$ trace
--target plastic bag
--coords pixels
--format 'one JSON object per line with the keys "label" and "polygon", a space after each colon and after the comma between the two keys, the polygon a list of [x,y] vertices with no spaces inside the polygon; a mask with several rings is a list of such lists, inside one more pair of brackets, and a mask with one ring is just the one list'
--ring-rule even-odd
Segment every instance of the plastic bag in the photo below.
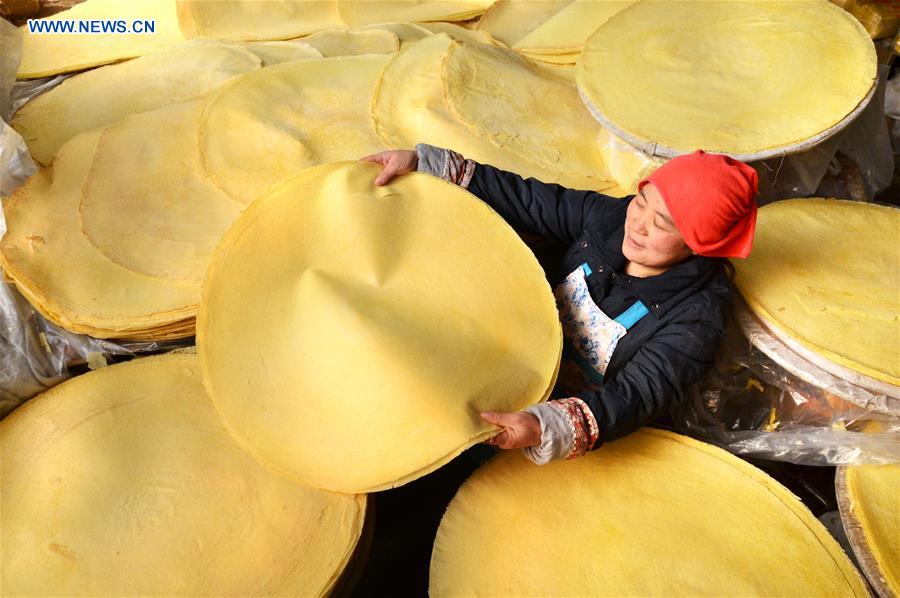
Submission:
{"label": "plastic bag", "polygon": [[819,375],[812,384],[790,372],[752,345],[732,320],[714,369],[687,393],[685,400],[673,414],[674,425],[679,431],[712,443],[738,455],[808,465],[883,464],[900,461],[900,414],[891,398],[828,375]]}

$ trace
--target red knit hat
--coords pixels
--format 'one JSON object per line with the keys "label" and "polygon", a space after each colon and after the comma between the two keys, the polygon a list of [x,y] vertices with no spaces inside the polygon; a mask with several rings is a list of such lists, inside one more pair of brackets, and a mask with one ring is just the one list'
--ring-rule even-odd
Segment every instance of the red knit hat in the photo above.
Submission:
{"label": "red knit hat", "polygon": [[754,198],[758,190],[758,174],[748,165],[724,155],[710,154],[698,151],[672,159],[639,183],[638,190],[651,181],[658,189],[678,229],[688,246],[697,254],[710,257],[747,257],[751,250],[755,229],[757,206]]}

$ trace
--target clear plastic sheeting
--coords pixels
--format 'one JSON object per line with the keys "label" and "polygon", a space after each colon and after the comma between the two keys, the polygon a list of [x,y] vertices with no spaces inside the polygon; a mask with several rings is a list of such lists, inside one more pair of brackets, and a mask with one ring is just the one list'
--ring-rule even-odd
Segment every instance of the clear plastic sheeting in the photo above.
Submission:
{"label": "clear plastic sheeting", "polygon": [[675,427],[683,432],[712,443],[740,456],[791,462],[802,465],[883,464],[900,461],[900,413],[891,410],[890,398],[847,382],[832,384],[837,378],[821,377],[814,383],[804,380],[790,372],[751,343],[732,321],[714,369],[691,390],[673,416]]}
{"label": "clear plastic sheeting", "polygon": [[890,68],[885,65],[879,65],[876,89],[870,102],[854,120],[841,132],[810,149],[799,153],[753,163],[760,175],[760,203],[767,203],[775,200],[816,194],[824,176],[839,152],[857,164],[869,197],[886,188],[890,185],[895,167],[885,115],[886,80]]}
{"label": "clear plastic sheeting", "polygon": [[17,106],[13,106],[11,95],[15,86],[15,78],[21,54],[21,33],[17,28],[4,19],[0,19],[0,196],[8,196],[32,174],[37,170],[23,138],[7,124]]}
{"label": "clear plastic sheeting", "polygon": [[47,321],[18,293],[13,284],[4,282],[0,286],[0,420],[30,398],[70,377],[74,371],[100,368],[112,361],[132,357],[139,353],[158,352],[192,344],[192,339],[169,343],[141,342],[119,344],[69,332]]}

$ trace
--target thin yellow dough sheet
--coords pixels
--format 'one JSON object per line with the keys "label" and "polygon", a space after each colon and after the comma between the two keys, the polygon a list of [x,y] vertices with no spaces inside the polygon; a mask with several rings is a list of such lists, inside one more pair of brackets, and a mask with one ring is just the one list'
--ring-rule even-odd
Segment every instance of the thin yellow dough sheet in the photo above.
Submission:
{"label": "thin yellow dough sheet", "polygon": [[200,150],[204,168],[214,183],[235,199],[248,203],[288,176],[306,167],[326,162],[356,159],[384,148],[368,116],[374,86],[389,57],[384,55],[363,55],[294,62],[268,67],[225,86],[207,106],[200,130]]}
{"label": "thin yellow dough sheet", "polygon": [[81,190],[94,156],[102,128],[75,137],[62,147],[52,165],[39,171],[3,205],[8,228],[0,243],[0,256],[3,269],[41,312],[52,321],[71,330],[101,337],[130,336],[124,333],[172,324],[193,316],[200,300],[196,284],[179,284],[139,274],[112,262],[84,237],[79,226],[79,208],[82,198]]}
{"label": "thin yellow dough sheet", "polygon": [[337,0],[176,0],[178,21],[186,37],[238,40],[284,40],[303,36],[320,30],[344,27],[345,23],[339,17]]}
{"label": "thin yellow dough sheet", "polygon": [[64,143],[79,133],[112,123],[132,114],[203,96],[232,78],[260,68],[260,59],[254,54],[240,47],[213,43],[184,43],[122,63],[111,65],[73,76],[58,86],[28,102],[14,114],[11,124],[24,138],[34,159],[46,165]]}
{"label": "thin yellow dough sheet", "polygon": [[754,246],[748,259],[735,261],[737,287],[753,312],[760,316],[768,326],[776,328],[792,339],[831,361],[867,376],[896,386],[900,383],[900,209],[849,201],[812,198],[781,201],[767,205],[759,210]]}
{"label": "thin yellow dough sheet", "polygon": [[243,204],[231,198],[203,175],[198,152],[198,126],[205,101],[200,99],[134,115],[106,128],[101,135],[95,156],[83,188],[83,197],[79,209],[81,230],[94,246],[112,261],[136,272],[174,282],[199,285],[212,254],[222,235],[243,209]]}
{"label": "thin yellow dough sheet", "polygon": [[457,42],[463,42],[473,44],[477,44],[502,45],[489,34],[482,31],[468,29],[454,23],[438,22],[422,23],[421,26],[434,34],[444,33]]}
{"label": "thin yellow dough sheet", "polygon": [[389,31],[393,33],[398,37],[401,49],[409,43],[417,41],[423,38],[431,36],[433,33],[419,24],[414,23],[396,22],[382,23],[362,26],[358,29],[379,29]]}
{"label": "thin yellow dough sheet", "polygon": [[492,4],[493,0],[379,0],[374,2],[370,0],[338,0],[339,11],[342,20],[352,26],[389,22],[463,21],[480,16]]}
{"label": "thin yellow dough sheet", "polygon": [[419,142],[452,149],[476,161],[547,182],[556,182],[569,187],[616,193],[615,184],[601,178],[554,170],[552,166],[529,162],[507,148],[495,144],[485,137],[476,134],[450,110],[444,96],[444,85],[442,79],[443,64],[454,42],[445,34],[438,34],[409,45],[393,56],[380,77],[372,102],[372,118],[377,132],[388,146],[400,149],[412,148]]}
{"label": "thin yellow dough sheet", "polygon": [[589,37],[610,18],[635,2],[637,0],[573,0],[550,17],[538,27],[517,41],[512,47],[535,53],[559,54],[580,52]]}
{"label": "thin yellow dough sheet", "polygon": [[575,86],[566,78],[509,50],[478,44],[455,44],[449,49],[443,64],[444,95],[452,112],[469,127],[476,136],[485,138],[530,162],[542,165],[553,170],[603,180],[610,180],[595,140],[600,127],[582,103]]}
{"label": "thin yellow dough sheet", "polygon": [[256,55],[261,61],[264,67],[294,60],[322,58],[322,53],[312,46],[301,41],[295,40],[293,41],[272,41],[248,42],[243,46],[248,50]]}
{"label": "thin yellow dough sheet", "polygon": [[666,155],[691,152],[697,148],[747,158],[781,148],[792,149],[828,134],[861,105],[875,85],[877,63],[874,45],[863,27],[852,15],[827,0],[751,1],[732,2],[716,0],[703,2],[665,1],[638,2],[613,16],[590,37],[579,60],[577,80],[580,92],[604,125],[615,126],[632,145],[659,144]]}
{"label": "thin yellow dough sheet", "polygon": [[76,71],[137,57],[167,46],[182,43],[185,39],[180,30],[174,3],[169,0],[85,0],[69,9],[41,20],[59,23],[53,27],[79,27],[80,22],[88,24],[92,21],[113,23],[121,20],[129,30],[146,30],[146,23],[153,22],[153,33],[30,33],[27,25],[22,25],[22,58],[17,75],[18,78],[37,78]]}
{"label": "thin yellow dough sheet", "polygon": [[760,470],[715,447],[662,430],[645,429],[572,461],[558,461],[542,466],[533,465],[520,451],[504,452],[474,473],[463,485],[449,505],[438,530],[432,554],[429,595],[434,596],[844,596],[868,596],[866,585],[837,542],[794,495]]}
{"label": "thin yellow dough sheet", "polygon": [[211,398],[237,441],[262,462],[304,484],[341,492],[369,492],[397,486],[428,473],[497,431],[478,417],[481,410],[516,411],[545,399],[555,380],[562,342],[555,302],[539,264],[514,231],[488,206],[460,188],[420,172],[399,177],[383,188],[373,185],[380,167],[368,163],[347,162],[317,166],[298,173],[252,204],[225,235],[204,281],[198,327],[198,351]]}
{"label": "thin yellow dough sheet", "polygon": [[521,39],[539,27],[548,19],[572,2],[574,0],[497,0],[482,16],[476,25],[476,29],[487,33],[511,48]]}
{"label": "thin yellow dough sheet", "polygon": [[316,48],[326,57],[371,54],[390,54],[399,50],[400,44],[398,36],[394,33],[385,29],[363,29],[336,29],[317,32],[302,38],[302,41]]}
{"label": "thin yellow dough sheet", "polygon": [[37,397],[0,423],[0,445],[3,525],[0,529],[0,591],[5,596],[240,596],[261,595],[324,596],[350,560],[362,530],[366,505],[365,496],[339,495],[306,488],[266,469],[235,445],[204,391],[197,356],[187,353],[144,358],[103,368],[74,378]]}
{"label": "thin yellow dough sheet", "polygon": [[860,564],[879,596],[883,598],[900,595],[900,464],[882,465],[846,466],[838,469],[836,484],[842,520],[852,547]]}

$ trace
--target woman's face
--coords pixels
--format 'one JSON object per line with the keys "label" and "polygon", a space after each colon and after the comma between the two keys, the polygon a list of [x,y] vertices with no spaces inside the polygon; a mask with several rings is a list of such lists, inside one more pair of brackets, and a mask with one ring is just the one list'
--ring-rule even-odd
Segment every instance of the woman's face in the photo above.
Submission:
{"label": "woman's face", "polygon": [[675,226],[664,200],[657,189],[652,183],[647,183],[631,202],[627,210],[625,225],[625,234],[622,247],[623,254],[629,261],[649,269],[661,272],[689,257],[692,252]]}

